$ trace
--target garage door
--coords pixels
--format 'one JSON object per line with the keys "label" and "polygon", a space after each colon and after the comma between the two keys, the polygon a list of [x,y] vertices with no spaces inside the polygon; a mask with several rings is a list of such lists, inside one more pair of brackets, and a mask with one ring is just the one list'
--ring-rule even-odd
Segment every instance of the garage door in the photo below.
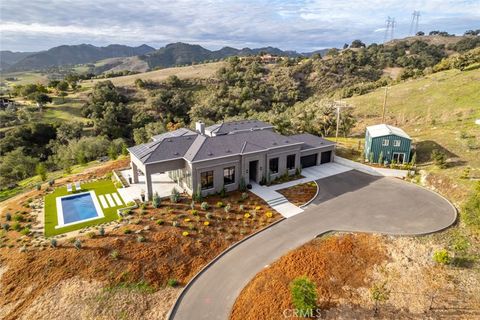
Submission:
{"label": "garage door", "polygon": [[321,155],[321,164],[327,163],[332,161],[331,160],[332,151],[328,151],[326,152],[322,152]]}
{"label": "garage door", "polygon": [[301,158],[301,164],[302,168],[306,168],[308,167],[315,166],[317,162],[317,154],[311,154],[313,155],[303,156]]}

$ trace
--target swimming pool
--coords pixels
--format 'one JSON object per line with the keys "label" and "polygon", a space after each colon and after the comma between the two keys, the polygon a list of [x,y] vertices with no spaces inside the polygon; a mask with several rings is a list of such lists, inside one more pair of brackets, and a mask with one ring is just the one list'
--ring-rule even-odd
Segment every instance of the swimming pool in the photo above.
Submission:
{"label": "swimming pool", "polygon": [[58,223],[56,228],[67,226],[104,217],[104,215],[94,191],[90,191],[77,194],[60,197],[56,198]]}

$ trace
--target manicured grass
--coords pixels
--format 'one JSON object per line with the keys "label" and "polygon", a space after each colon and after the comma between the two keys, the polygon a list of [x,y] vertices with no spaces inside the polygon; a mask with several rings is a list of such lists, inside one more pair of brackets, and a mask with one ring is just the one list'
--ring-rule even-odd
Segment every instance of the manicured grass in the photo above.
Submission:
{"label": "manicured grass", "polygon": [[[65,187],[58,188],[52,193],[45,197],[45,236],[52,236],[84,228],[90,226],[112,221],[118,219],[117,209],[125,207],[125,205],[111,208],[102,208],[104,214],[104,218],[99,219],[57,229],[54,229],[58,222],[57,216],[56,199],[58,197],[69,195]],[[106,194],[115,193],[117,190],[114,184],[111,180],[102,180],[94,182],[82,184],[82,188],[81,192],[84,192],[94,190],[97,196]]]}

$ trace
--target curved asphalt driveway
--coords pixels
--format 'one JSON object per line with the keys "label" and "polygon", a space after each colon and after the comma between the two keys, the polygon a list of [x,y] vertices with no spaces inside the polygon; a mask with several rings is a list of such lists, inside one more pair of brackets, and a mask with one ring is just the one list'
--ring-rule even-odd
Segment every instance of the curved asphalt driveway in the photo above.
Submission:
{"label": "curved asphalt driveway", "polygon": [[456,211],[452,205],[441,196],[412,184],[391,178],[374,177],[357,171],[351,171],[316,181],[321,190],[317,197],[304,212],[281,222],[241,243],[223,256],[210,266],[185,289],[173,309],[170,318],[178,320],[203,319],[214,319],[227,320],[237,297],[250,280],[267,265],[271,263],[289,251],[313,239],[318,235],[331,230],[371,232],[406,235],[419,235],[438,231],[451,225],[456,220]]}

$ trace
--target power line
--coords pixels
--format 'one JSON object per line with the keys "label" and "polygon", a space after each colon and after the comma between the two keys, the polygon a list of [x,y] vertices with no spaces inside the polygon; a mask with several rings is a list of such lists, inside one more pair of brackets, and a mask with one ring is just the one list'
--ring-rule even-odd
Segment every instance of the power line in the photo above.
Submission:
{"label": "power line", "polygon": [[392,40],[394,36],[394,30],[396,25],[395,18],[388,17],[386,21],[386,25],[384,39],[384,43],[388,41],[386,40]]}
{"label": "power line", "polygon": [[409,34],[412,35],[416,35],[418,31],[419,27],[419,22],[420,12],[418,11],[414,11],[412,14],[412,18],[410,27],[410,31]]}

